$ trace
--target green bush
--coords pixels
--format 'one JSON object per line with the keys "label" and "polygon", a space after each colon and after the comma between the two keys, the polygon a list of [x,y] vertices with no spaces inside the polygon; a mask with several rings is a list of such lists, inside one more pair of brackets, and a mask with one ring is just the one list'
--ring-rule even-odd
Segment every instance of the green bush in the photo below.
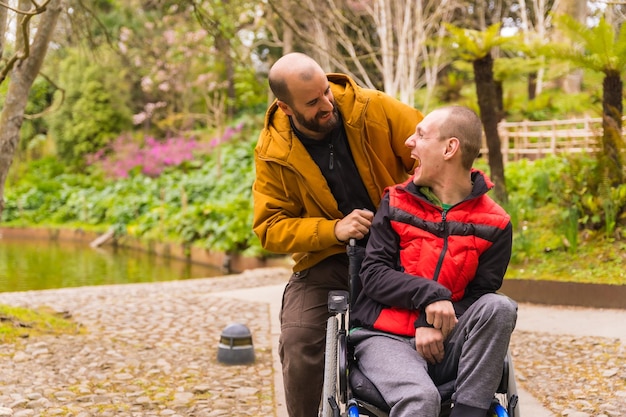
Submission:
{"label": "green bush", "polygon": [[251,186],[254,179],[253,148],[259,133],[248,129],[227,143],[222,144],[210,154],[182,167],[168,168],[159,177],[151,178],[137,172],[125,179],[108,180],[100,176],[88,176],[68,173],[63,165],[49,157],[29,165],[28,170],[15,181],[7,185],[5,193],[5,209],[2,216],[3,223],[25,225],[69,225],[105,229],[111,226],[135,236],[200,245],[219,251],[238,252],[254,255],[262,253],[258,240],[251,230],[252,216]]}
{"label": "green bush", "polygon": [[[211,152],[177,167],[169,167],[154,179],[137,172],[124,179],[109,180],[102,176],[68,173],[61,163],[49,157],[32,163],[8,184],[5,194],[6,204],[2,219],[6,224],[45,225],[66,225],[104,230],[112,226],[119,232],[150,239],[198,245],[212,250],[251,255],[266,255],[252,229],[252,198],[251,187],[254,180],[253,150],[259,130],[247,128]],[[555,253],[586,258],[587,265],[600,259],[598,253],[605,243],[621,243],[625,227],[626,185],[608,187],[594,158],[586,155],[568,156],[552,156],[533,161],[522,160],[505,165],[509,198],[506,208],[511,215],[514,230],[513,255],[510,270],[518,277],[539,275],[540,265],[553,263]],[[607,276],[619,277],[620,272],[608,271]],[[606,269],[613,263],[604,263]],[[558,270],[550,274],[562,274]]]}
{"label": "green bush", "polygon": [[132,113],[129,107],[131,87],[124,80],[123,65],[116,61],[111,63],[87,61],[74,52],[60,62],[59,67],[60,86],[66,90],[65,100],[60,109],[49,117],[50,131],[57,145],[58,156],[70,165],[82,167],[84,163],[84,156],[93,153],[107,145],[121,133],[132,127]]}
{"label": "green bush", "polygon": [[[517,258],[531,257],[541,251],[564,250],[575,253],[579,245],[579,234],[583,231],[592,232],[602,230],[607,237],[619,237],[623,232],[626,203],[626,186],[610,187],[602,177],[602,171],[594,157],[584,155],[551,156],[534,161],[524,160],[508,164],[506,168],[506,174],[509,197],[508,210],[511,214],[516,233],[514,240]],[[537,230],[533,235],[528,229],[530,223]]]}

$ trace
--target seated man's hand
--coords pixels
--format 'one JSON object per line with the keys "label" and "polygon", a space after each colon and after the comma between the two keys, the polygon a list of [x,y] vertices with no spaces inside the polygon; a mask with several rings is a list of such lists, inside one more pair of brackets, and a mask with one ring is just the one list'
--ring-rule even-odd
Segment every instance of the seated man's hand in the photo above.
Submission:
{"label": "seated man's hand", "polygon": [[415,332],[415,341],[416,351],[428,362],[432,364],[438,363],[442,361],[444,357],[444,345],[443,343],[444,339],[441,330],[428,327],[418,327]]}
{"label": "seated man's hand", "polygon": [[444,340],[445,340],[456,325],[458,321],[456,317],[454,308],[452,302],[445,300],[430,303],[425,310],[427,323],[431,325],[436,329],[441,330]]}

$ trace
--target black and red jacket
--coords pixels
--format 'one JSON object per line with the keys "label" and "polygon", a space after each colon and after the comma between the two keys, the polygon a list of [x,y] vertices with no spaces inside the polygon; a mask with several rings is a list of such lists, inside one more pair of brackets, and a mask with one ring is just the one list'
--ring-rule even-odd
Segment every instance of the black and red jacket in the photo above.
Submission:
{"label": "black and red jacket", "polygon": [[482,171],[472,170],[473,191],[466,199],[446,210],[430,202],[410,179],[404,183],[387,189],[373,222],[364,260],[360,272],[362,291],[356,295],[351,312],[352,326],[370,328],[405,336],[414,336],[416,327],[428,326],[423,313],[428,304],[442,300],[452,300],[457,316],[462,315],[469,306],[483,294],[496,292],[500,288],[511,256],[512,240],[512,227],[509,215],[486,194],[494,185]]}

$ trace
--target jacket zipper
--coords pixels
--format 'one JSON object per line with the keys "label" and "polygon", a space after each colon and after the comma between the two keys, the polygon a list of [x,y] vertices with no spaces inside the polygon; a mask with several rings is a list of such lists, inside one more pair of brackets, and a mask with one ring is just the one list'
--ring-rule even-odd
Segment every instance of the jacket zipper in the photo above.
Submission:
{"label": "jacket zipper", "polygon": [[329,143],[329,149],[330,153],[329,158],[329,170],[333,170],[334,168],[334,148],[332,143]]}
{"label": "jacket zipper", "polygon": [[447,224],[446,220],[447,210],[443,210],[442,213],[442,220],[441,225],[443,236],[444,241],[442,250],[440,254],[433,279],[434,281],[438,281],[439,276],[444,258],[447,251],[448,241],[448,231]]}

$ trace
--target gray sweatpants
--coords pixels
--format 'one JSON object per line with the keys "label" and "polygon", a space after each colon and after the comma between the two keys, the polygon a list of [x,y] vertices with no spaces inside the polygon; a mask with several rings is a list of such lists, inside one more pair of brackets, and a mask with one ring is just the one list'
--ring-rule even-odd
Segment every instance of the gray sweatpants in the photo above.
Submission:
{"label": "gray sweatpants", "polygon": [[504,361],[517,316],[517,304],[506,296],[495,294],[486,294],[479,299],[465,312],[444,344],[445,354],[443,362],[430,366],[421,355],[416,352],[414,339],[363,329],[354,330],[349,337],[355,348],[355,355],[362,373],[376,386],[391,408],[389,417],[435,417],[439,416],[441,399],[435,386],[456,378],[455,392],[452,398],[455,403],[487,410],[502,377]]}

